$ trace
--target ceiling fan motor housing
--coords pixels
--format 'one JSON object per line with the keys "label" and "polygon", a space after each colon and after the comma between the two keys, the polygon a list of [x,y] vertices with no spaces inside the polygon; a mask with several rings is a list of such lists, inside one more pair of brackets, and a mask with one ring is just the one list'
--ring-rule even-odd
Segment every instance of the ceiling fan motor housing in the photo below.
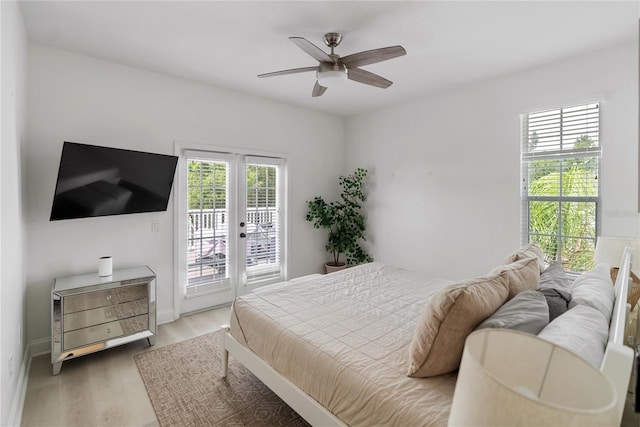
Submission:
{"label": "ceiling fan motor housing", "polygon": [[325,44],[332,49],[336,47],[340,44],[342,37],[341,33],[331,32],[325,34],[323,39]]}

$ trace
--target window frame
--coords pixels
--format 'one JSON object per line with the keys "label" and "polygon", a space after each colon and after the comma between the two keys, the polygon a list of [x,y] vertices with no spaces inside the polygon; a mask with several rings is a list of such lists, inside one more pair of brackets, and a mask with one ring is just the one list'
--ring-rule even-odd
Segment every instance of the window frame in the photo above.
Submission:
{"label": "window frame", "polygon": [[[227,242],[227,247],[234,247],[235,243],[234,239],[235,233],[231,233],[230,223],[232,227],[234,216],[229,214],[236,211],[228,209],[231,202],[235,204],[235,194],[237,190],[231,177],[235,174],[235,157],[226,153],[198,151],[196,150],[186,150],[182,153],[185,161],[185,167],[184,172],[188,174],[188,165],[190,161],[197,161],[202,163],[217,164],[224,164],[226,169],[225,188],[225,208],[220,210],[224,211],[226,217],[225,220],[226,225],[223,229],[223,234],[217,237],[223,237]],[[232,270],[231,275],[227,274],[217,278],[215,273],[210,280],[199,283],[189,284],[188,273],[185,279],[185,297],[189,298],[198,296],[204,293],[227,291],[231,290],[231,282],[236,280]],[[185,188],[181,188],[180,191],[186,191],[186,206],[188,202],[189,191],[191,186],[187,178],[183,177]],[[235,253],[229,253],[227,251],[224,263],[226,272],[229,261],[229,256],[236,257]],[[201,215],[203,211],[216,211],[220,208],[204,208],[200,207]],[[201,244],[204,238],[201,234],[199,238],[190,239],[188,234],[187,236],[186,243],[190,240],[199,240]],[[202,269],[206,263],[195,263]],[[216,236],[215,231],[212,237],[215,241]],[[184,228],[188,221],[181,224]],[[179,249],[184,251],[184,246]],[[213,187],[214,191],[218,188]]]}
{"label": "window frame", "polygon": [[[556,249],[556,259],[552,259],[543,247],[542,249],[547,262],[562,261],[563,247],[563,241],[569,238],[576,238],[592,240],[594,249],[597,238],[601,233],[602,221],[602,187],[601,183],[602,161],[602,148],[600,137],[602,110],[602,102],[596,101],[529,112],[521,115],[521,144],[520,148],[521,158],[521,244],[526,244],[534,240],[531,231],[530,202],[558,202],[558,225],[555,236],[558,241]],[[535,196],[529,194],[529,175],[531,163],[538,160],[561,160],[581,157],[590,157],[597,160],[596,178],[597,184],[597,196],[569,196],[562,194],[562,179],[565,169],[564,165],[559,165],[559,194],[555,196]],[[563,142],[563,119],[565,110],[569,110],[594,105],[597,110],[597,145],[593,147],[564,149],[562,146]],[[558,110],[560,121],[558,135],[560,139],[560,148],[553,150],[541,150],[537,153],[530,150],[529,119],[530,115],[541,114]],[[562,203],[594,203],[595,224],[593,238],[587,235],[575,236],[565,235],[562,231],[563,225]]]}

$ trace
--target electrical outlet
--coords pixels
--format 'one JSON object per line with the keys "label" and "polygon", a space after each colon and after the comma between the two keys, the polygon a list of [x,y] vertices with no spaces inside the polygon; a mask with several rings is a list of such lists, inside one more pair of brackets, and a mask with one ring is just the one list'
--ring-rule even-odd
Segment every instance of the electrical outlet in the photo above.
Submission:
{"label": "electrical outlet", "polygon": [[9,371],[9,378],[12,378],[13,374],[13,356],[11,355],[9,355],[8,363]]}

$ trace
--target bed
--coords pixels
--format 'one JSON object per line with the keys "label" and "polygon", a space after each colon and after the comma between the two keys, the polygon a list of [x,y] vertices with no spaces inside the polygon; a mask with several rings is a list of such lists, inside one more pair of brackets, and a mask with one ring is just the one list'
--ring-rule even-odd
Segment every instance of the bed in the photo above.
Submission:
{"label": "bed", "polygon": [[[433,278],[377,262],[362,265],[327,275],[313,275],[262,288],[234,300],[224,343],[223,362],[226,368],[229,353],[242,363],[312,425],[395,425],[399,426],[446,425],[455,388],[456,372],[466,336],[486,319],[498,313],[507,302],[535,290],[547,269],[538,246],[528,245],[512,253],[504,263],[484,277],[461,282]],[[634,353],[623,345],[625,320],[628,312],[626,299],[631,255],[626,252],[611,301],[610,314],[601,360],[595,361],[623,398],[619,400],[621,416]],[[494,290],[481,296],[480,312],[462,316],[456,310],[466,305],[464,298],[488,287]],[[599,266],[608,276],[608,266]],[[425,339],[430,340],[428,345],[420,345]],[[462,325],[459,318],[466,318]]]}

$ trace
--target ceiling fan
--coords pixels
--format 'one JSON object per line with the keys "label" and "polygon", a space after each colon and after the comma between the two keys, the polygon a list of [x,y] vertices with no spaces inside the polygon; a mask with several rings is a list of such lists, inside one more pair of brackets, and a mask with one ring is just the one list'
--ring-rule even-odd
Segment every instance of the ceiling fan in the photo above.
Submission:
{"label": "ceiling fan", "polygon": [[358,67],[380,62],[405,55],[407,51],[401,46],[393,46],[365,51],[349,55],[341,58],[338,54],[334,53],[334,48],[338,46],[342,39],[342,34],[331,32],[324,35],[324,43],[331,48],[331,53],[327,54],[321,49],[304,38],[300,37],[289,37],[289,39],[301,49],[319,62],[318,66],[290,69],[257,75],[261,78],[306,72],[315,71],[317,78],[312,93],[313,97],[322,96],[328,87],[342,85],[347,79],[381,88],[388,88],[392,82],[378,75],[362,69]]}

